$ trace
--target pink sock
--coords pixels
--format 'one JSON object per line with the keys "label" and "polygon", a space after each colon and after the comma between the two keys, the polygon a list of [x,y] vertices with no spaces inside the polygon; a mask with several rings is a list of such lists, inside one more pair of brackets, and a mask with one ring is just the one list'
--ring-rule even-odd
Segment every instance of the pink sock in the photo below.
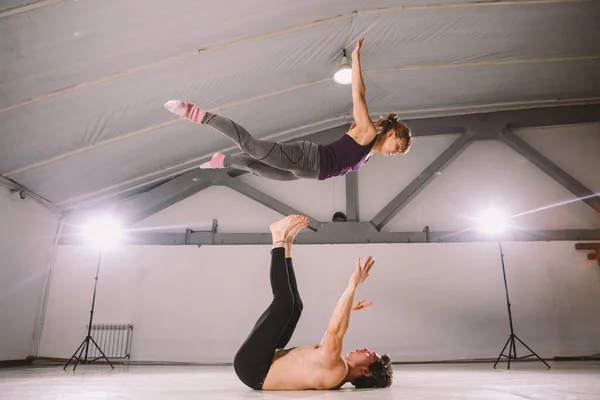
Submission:
{"label": "pink sock", "polygon": [[215,153],[211,158],[211,160],[207,162],[200,165],[201,170],[202,169],[222,169],[224,168],[224,164],[225,154],[219,153]]}
{"label": "pink sock", "polygon": [[192,121],[197,123],[201,123],[207,111],[201,109],[193,104],[191,103],[185,102],[178,100],[170,100],[164,104],[164,107],[171,112],[181,117]]}

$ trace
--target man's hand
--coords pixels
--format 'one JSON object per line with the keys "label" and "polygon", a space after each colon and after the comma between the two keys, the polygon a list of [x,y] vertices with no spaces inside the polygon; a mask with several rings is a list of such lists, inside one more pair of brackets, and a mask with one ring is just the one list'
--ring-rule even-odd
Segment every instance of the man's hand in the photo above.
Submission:
{"label": "man's hand", "polygon": [[357,42],[356,46],[352,53],[352,58],[358,58],[360,55],[360,51],[362,43],[364,39],[365,38],[360,38]]}
{"label": "man's hand", "polygon": [[374,303],[372,302],[368,302],[364,300],[362,300],[352,305],[352,311],[356,311],[370,306]]}
{"label": "man's hand", "polygon": [[359,257],[357,261],[357,266],[350,279],[349,283],[354,287],[358,287],[358,285],[362,283],[368,276],[371,268],[375,262],[372,258],[372,256],[368,256],[366,260],[362,264]]}

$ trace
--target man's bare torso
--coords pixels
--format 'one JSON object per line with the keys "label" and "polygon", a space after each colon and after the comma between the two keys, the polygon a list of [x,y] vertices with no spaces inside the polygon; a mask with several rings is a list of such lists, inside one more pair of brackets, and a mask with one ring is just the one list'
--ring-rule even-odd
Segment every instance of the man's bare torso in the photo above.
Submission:
{"label": "man's bare torso", "polygon": [[277,350],[268,374],[263,386],[262,390],[294,390],[317,389],[331,389],[338,388],[342,385],[347,373],[347,365],[341,356],[339,362],[332,366],[325,366],[323,362],[322,348],[319,344],[313,346],[305,346],[282,350]]}

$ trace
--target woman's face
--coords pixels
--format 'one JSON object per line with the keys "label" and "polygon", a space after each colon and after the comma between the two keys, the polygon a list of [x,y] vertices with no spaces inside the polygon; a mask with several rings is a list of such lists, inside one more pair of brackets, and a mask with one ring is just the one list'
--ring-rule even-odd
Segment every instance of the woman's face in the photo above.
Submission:
{"label": "woman's face", "polygon": [[402,150],[404,145],[404,141],[396,136],[394,130],[389,130],[385,135],[385,140],[381,147],[381,153],[384,155],[395,155],[402,154]]}

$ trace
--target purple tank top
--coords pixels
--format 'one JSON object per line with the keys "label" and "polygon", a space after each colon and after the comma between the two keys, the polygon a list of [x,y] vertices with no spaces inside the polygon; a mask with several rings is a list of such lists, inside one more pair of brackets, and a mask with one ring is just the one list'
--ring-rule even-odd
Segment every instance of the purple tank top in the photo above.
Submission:
{"label": "purple tank top", "polygon": [[356,171],[363,167],[367,161],[367,156],[370,152],[375,142],[375,138],[367,146],[359,145],[349,134],[345,134],[337,140],[326,145],[319,145],[319,180],[323,180],[331,177],[344,175],[350,171]]}

